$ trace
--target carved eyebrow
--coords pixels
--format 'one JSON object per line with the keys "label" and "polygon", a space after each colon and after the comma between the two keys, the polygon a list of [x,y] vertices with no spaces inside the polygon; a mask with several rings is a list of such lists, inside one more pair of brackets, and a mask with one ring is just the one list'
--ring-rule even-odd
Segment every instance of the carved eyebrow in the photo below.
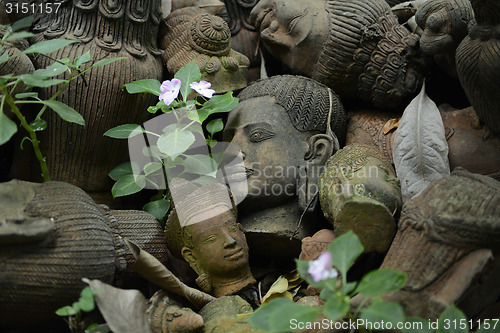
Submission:
{"label": "carved eyebrow", "polygon": [[255,123],[249,124],[243,127],[244,132],[248,135],[253,130],[256,128],[262,128],[267,130],[272,131],[272,127],[269,123],[263,122],[258,122],[260,123]]}

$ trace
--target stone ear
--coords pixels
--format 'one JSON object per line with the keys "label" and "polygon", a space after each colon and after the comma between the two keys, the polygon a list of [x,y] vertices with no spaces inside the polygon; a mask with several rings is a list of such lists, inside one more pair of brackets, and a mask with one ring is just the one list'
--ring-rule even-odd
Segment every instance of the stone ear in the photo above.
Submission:
{"label": "stone ear", "polygon": [[333,140],[329,135],[325,134],[318,134],[311,136],[308,140],[308,150],[303,158],[309,163],[318,166],[322,166],[326,164],[327,160],[331,157],[334,152],[334,144]]}
{"label": "stone ear", "polygon": [[199,275],[201,274],[199,266],[197,260],[193,254],[193,250],[188,247],[184,246],[181,251],[181,253],[184,259],[197,274]]}
{"label": "stone ear", "polygon": [[308,143],[308,150],[304,157],[305,165],[299,173],[298,195],[299,207],[301,211],[314,211],[318,203],[317,192],[318,194],[318,180],[323,167],[334,152],[334,146],[333,139],[329,136],[325,134],[316,134],[309,138]]}

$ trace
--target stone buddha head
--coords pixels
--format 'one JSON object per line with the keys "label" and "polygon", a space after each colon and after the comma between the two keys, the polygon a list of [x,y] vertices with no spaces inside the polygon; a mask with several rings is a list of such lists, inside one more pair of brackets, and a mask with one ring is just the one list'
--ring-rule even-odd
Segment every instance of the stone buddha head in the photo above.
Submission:
{"label": "stone buddha head", "polygon": [[374,147],[360,144],[353,144],[345,147],[337,152],[326,164],[325,171],[321,174],[319,182],[320,193],[319,195],[321,207],[325,216],[329,222],[333,224],[337,236],[351,229],[357,234],[364,246],[366,252],[385,252],[388,248],[396,230],[394,218],[401,210],[402,202],[400,184],[392,167],[383,155]]}
{"label": "stone buddha head", "polygon": [[220,184],[211,184],[200,187],[188,182],[183,182],[182,186],[175,189],[178,199],[180,193],[183,198],[175,203],[177,212],[181,226],[181,236],[183,244],[181,254],[194,271],[198,274],[197,283],[204,291],[217,297],[233,294],[256,282],[250,271],[248,261],[249,257],[246,239],[241,226],[237,222],[233,207],[225,186]]}
{"label": "stone buddha head", "polygon": [[[344,141],[346,126],[346,115],[338,97],[331,89],[311,79],[300,76],[283,75],[257,81],[246,88],[239,94],[239,105],[230,112],[224,132],[224,139],[239,147],[243,158],[244,166],[227,174],[233,183],[239,180],[242,186],[248,187],[248,195],[238,207],[241,213],[239,219],[249,239],[249,243],[253,252],[253,230],[257,233],[255,241],[260,244],[255,248],[266,249],[270,243],[274,244],[272,254],[282,251],[276,248],[290,248],[288,239],[293,235],[301,211],[314,211],[318,177],[326,161],[339,147],[339,143]],[[285,242],[279,247],[276,237],[272,237],[268,242],[263,240],[265,235],[279,235]],[[297,248],[300,253],[300,239],[310,233],[300,231]]]}
{"label": "stone buddha head", "polygon": [[263,44],[272,56],[287,65],[294,73],[310,77],[327,85],[343,98],[360,98],[380,107],[395,107],[405,98],[414,93],[422,81],[421,73],[425,60],[418,47],[418,37],[399,24],[396,17],[385,0],[312,0],[308,1],[296,0],[262,0],[253,8],[249,19],[259,32]]}

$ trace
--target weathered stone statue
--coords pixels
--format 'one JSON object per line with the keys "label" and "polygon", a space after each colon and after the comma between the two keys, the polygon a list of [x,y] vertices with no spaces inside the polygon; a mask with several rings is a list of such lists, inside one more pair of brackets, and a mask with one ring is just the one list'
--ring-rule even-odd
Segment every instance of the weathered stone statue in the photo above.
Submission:
{"label": "weathered stone statue", "polygon": [[[321,169],[332,154],[339,149],[339,142],[343,143],[346,129],[346,115],[338,97],[332,90],[314,80],[299,76],[283,75],[257,81],[246,88],[238,95],[240,101],[238,106],[230,112],[224,134],[224,139],[240,147],[243,156],[244,168],[226,171],[233,184],[237,182],[249,190],[245,200],[239,204],[239,221],[243,227],[253,254],[263,255],[269,258],[291,258],[300,254],[300,240],[304,237],[312,235],[317,228],[316,208],[317,182]],[[298,222],[303,211],[307,211],[300,226]]]}
{"label": "weathered stone statue", "polygon": [[500,275],[500,262],[497,255],[500,244],[500,182],[485,176],[470,173],[462,169],[456,169],[447,177],[433,183],[418,196],[404,203],[399,224],[399,229],[381,267],[390,267],[407,274],[407,281],[402,290],[389,293],[384,298],[388,300],[397,301],[404,307],[406,315],[419,316],[434,320],[451,304],[455,304],[462,309],[469,318],[475,315],[485,307],[497,301],[500,294],[498,282]]}
{"label": "weathered stone statue", "polygon": [[471,0],[472,7],[474,12],[474,21],[469,26],[469,33],[460,44],[456,51],[456,59],[457,71],[460,82],[468,98],[475,110],[479,118],[493,133],[500,134],[500,108],[497,102],[497,95],[500,90],[500,85],[498,79],[500,72],[500,41],[498,37],[498,32],[500,28],[500,2],[493,0]]}
{"label": "weathered stone statue", "polygon": [[433,56],[438,65],[448,74],[456,78],[457,76],[455,62],[455,52],[459,44],[468,33],[467,26],[474,16],[471,5],[469,0],[431,0],[424,3],[417,11],[415,17],[416,22],[423,31],[420,41],[420,47],[424,53]]}
{"label": "weathered stone statue", "polygon": [[183,244],[181,251],[182,256],[198,276],[196,281],[202,290],[217,297],[234,294],[256,282],[250,271],[248,260],[249,256],[245,235],[242,230],[241,225],[236,222],[236,217],[233,210],[233,205],[229,197],[227,188],[221,184],[211,184],[200,187],[186,181],[175,179],[171,184],[171,190],[175,192],[174,200],[181,229],[181,236]]}
{"label": "weathered stone statue", "polygon": [[124,238],[128,238],[162,261],[166,261],[166,244],[161,227],[154,217],[142,211],[111,210],[106,206],[97,204],[82,190],[70,184],[61,182],[49,182],[38,184],[13,180],[0,185],[0,330],[7,328],[32,328],[37,330],[64,323],[54,312],[61,307],[73,303],[78,297],[85,284],[81,279],[87,277],[127,288],[142,287],[144,281],[133,271],[134,257],[124,242]]}
{"label": "weathered stone statue", "polygon": [[[111,180],[107,175],[109,171],[127,158],[126,141],[103,137],[104,132],[118,125],[129,123],[143,123],[147,118],[146,107],[154,103],[155,97],[149,94],[139,94],[131,95],[122,89],[123,84],[142,79],[162,79],[163,73],[160,51],[157,46],[158,27],[161,17],[161,0],[144,1],[132,0],[102,0],[70,1],[62,1],[57,13],[46,14],[40,17],[33,30],[37,34],[36,41],[50,40],[54,38],[69,39],[79,41],[45,57],[36,57],[34,62],[35,68],[44,68],[53,63],[53,59],[68,58],[73,59],[89,51],[91,59],[96,61],[104,58],[127,57],[109,65],[92,69],[81,78],[73,81],[57,99],[72,107],[84,117],[86,127],[64,122],[53,112],[45,112],[44,117],[48,124],[47,130],[40,133],[41,148],[46,157],[51,179],[66,181],[78,186],[86,191],[95,193],[95,198],[101,193],[111,200],[109,192]],[[15,177],[25,171],[32,173],[31,177],[24,173],[23,178],[39,179],[39,170],[28,163],[18,162],[13,169]],[[48,87],[40,92],[41,97],[48,99],[56,92],[57,87]],[[24,166],[32,170],[22,170]]]}
{"label": "weathered stone statue", "polygon": [[172,76],[186,64],[194,60],[199,67],[202,74],[202,79],[212,83],[211,88],[219,93],[244,88],[247,83],[247,71],[250,62],[246,56],[231,49],[231,33],[227,24],[222,18],[205,12],[201,9],[193,7],[188,7],[173,11],[166,19],[167,27],[162,33],[161,47],[165,50],[163,57],[169,72]]}
{"label": "weathered stone statue", "polygon": [[343,98],[359,98],[381,107],[395,107],[404,99],[413,94],[422,83],[422,70],[426,61],[418,46],[418,37],[399,24],[396,16],[392,13],[388,4],[383,0],[331,0],[295,1],[285,0],[262,0],[252,10],[250,20],[260,32],[261,40],[271,54],[284,63],[295,73],[314,78],[330,87]]}
{"label": "weathered stone statue", "polygon": [[338,236],[352,229],[362,242],[366,252],[385,252],[389,247],[396,231],[395,217],[400,213],[402,202],[400,185],[392,166],[376,148],[367,145],[354,144],[346,146],[329,159],[319,180],[319,197],[322,210],[326,218],[334,227],[335,235]]}
{"label": "weathered stone statue", "polygon": [[258,3],[258,0],[223,0],[225,6],[217,14],[227,22],[231,32],[231,42],[232,48],[248,57],[250,61],[248,76],[248,81],[253,81],[260,78],[260,70],[261,58],[258,51],[259,41],[259,35],[254,26],[249,23],[249,15],[254,6]]}

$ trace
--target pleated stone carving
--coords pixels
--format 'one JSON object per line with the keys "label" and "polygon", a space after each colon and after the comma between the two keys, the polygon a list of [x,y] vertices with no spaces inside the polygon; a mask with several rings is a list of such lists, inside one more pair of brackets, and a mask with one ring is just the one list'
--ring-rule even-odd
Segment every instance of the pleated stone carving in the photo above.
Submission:
{"label": "pleated stone carving", "polygon": [[[142,79],[162,79],[162,65],[157,42],[158,27],[161,17],[161,0],[76,0],[63,2],[58,12],[42,17],[33,30],[38,33],[37,41],[49,40],[55,38],[70,39],[80,41],[48,55],[53,59],[75,58],[90,50],[91,59],[98,60],[105,58],[127,57],[109,65],[92,69],[81,78],[73,81],[57,99],[69,105],[79,112],[85,119],[86,127],[64,122],[54,112],[48,111],[43,115],[48,124],[47,130],[40,133],[41,148],[47,158],[51,179],[66,181],[76,185],[89,192],[109,192],[111,180],[106,174],[116,166],[127,159],[127,144],[125,140],[117,140],[102,136],[104,132],[118,125],[129,123],[141,123],[147,119],[146,108],[154,102],[156,97],[149,94],[137,94],[131,95],[121,89],[123,84]],[[44,68],[54,61],[47,57],[37,57],[34,63],[36,68]],[[48,87],[40,92],[41,98],[48,99],[56,92],[56,87]],[[37,177],[39,173],[37,166],[32,166],[33,178]]]}
{"label": "pleated stone carving", "polygon": [[50,326],[65,323],[54,313],[58,308],[72,303],[78,299],[80,292],[85,286],[81,279],[86,277],[122,287],[136,288],[141,287],[143,282],[131,267],[135,261],[132,254],[124,242],[125,237],[152,254],[162,262],[166,263],[166,244],[161,227],[151,215],[141,211],[121,211],[111,210],[103,205],[98,206],[83,190],[64,182],[47,182],[42,184],[30,183],[14,180],[0,185],[0,330],[7,327],[44,329]]}
{"label": "pleated stone carving", "polygon": [[469,27],[469,33],[459,45],[456,51],[456,63],[458,76],[461,84],[468,98],[475,110],[478,116],[493,133],[500,134],[500,106],[497,100],[497,96],[500,89],[500,84],[498,78],[500,75],[500,2],[493,0],[471,0],[471,2],[476,22]]}
{"label": "pleated stone carving", "polygon": [[[465,305],[469,315],[475,314],[490,302],[494,302],[500,294],[497,281],[500,273],[499,261],[495,260],[490,249],[497,249],[500,245],[500,182],[485,176],[470,173],[462,169],[457,168],[447,177],[433,183],[418,196],[404,203],[399,224],[399,229],[382,266],[396,269],[407,274],[407,281],[402,290],[386,294],[386,299],[400,302],[405,309],[406,314],[433,319],[437,318],[450,304]],[[474,304],[463,301],[474,294],[483,300]]]}
{"label": "pleated stone carving", "polygon": [[250,20],[260,32],[262,42],[273,56],[287,65],[294,73],[311,77],[328,86],[343,98],[360,98],[380,107],[394,107],[399,105],[401,101],[413,94],[422,84],[422,71],[425,66],[426,59],[419,49],[417,36],[398,23],[397,17],[392,13],[388,4],[383,0],[348,0],[280,1],[262,0],[251,11]]}

